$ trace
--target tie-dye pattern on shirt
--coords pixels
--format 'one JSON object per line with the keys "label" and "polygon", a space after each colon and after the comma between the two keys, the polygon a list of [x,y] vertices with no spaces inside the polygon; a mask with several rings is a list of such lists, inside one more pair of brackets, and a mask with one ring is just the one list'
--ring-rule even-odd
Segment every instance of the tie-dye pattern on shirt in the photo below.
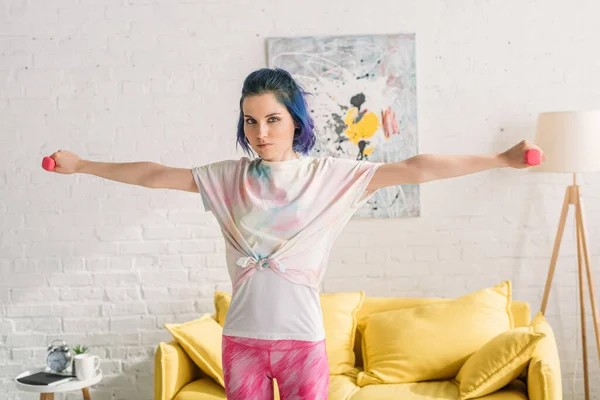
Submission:
{"label": "tie-dye pattern on shirt", "polygon": [[[238,262],[242,258],[250,257],[257,261],[250,265],[263,265],[273,269],[278,275],[295,283],[306,285],[317,290],[325,270],[331,245],[345,224],[359,207],[368,200],[365,191],[369,182],[380,164],[371,162],[329,157],[318,158],[306,156],[299,159],[281,162],[268,162],[260,159],[250,160],[246,158],[221,162],[193,168],[194,177],[203,196],[205,209],[212,211],[222,228],[226,242],[228,271],[234,287],[239,287],[242,279],[250,279],[256,268],[242,270]],[[258,253],[273,263],[260,263]],[[273,268],[282,264],[285,268]]]}

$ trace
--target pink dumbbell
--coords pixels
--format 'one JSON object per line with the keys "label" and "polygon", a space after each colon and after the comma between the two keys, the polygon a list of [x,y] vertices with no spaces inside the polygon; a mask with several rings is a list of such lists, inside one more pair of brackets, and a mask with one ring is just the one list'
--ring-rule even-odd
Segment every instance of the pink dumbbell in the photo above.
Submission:
{"label": "pink dumbbell", "polygon": [[526,163],[530,166],[535,166],[540,164],[542,160],[542,158],[540,150],[536,149],[533,149],[526,151],[525,157],[526,159]]}
{"label": "pink dumbbell", "polygon": [[55,160],[51,157],[44,157],[42,161],[42,166],[45,170],[50,171],[51,171],[55,168],[56,164]]}

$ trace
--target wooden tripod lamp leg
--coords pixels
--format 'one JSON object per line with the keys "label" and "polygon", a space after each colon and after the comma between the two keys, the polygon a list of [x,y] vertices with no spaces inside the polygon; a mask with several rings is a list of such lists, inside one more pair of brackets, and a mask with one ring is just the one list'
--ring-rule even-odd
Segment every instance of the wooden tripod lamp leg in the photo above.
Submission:
{"label": "wooden tripod lamp leg", "polygon": [[590,296],[590,300],[592,311],[593,320],[595,332],[597,350],[600,358],[600,330],[598,313],[595,298],[594,284],[591,267],[589,252],[587,244],[587,237],[584,223],[583,210],[583,205],[580,197],[578,195],[576,206],[576,214],[578,230],[580,232],[582,245],[582,253],[584,257]]}
{"label": "wooden tripod lamp leg", "polygon": [[571,187],[568,187],[566,190],[561,214],[553,251],[550,266],[547,277],[546,284],[541,307],[542,314],[545,314],[549,295],[555,271],[556,264],[561,243],[564,231],[565,224],[569,209],[569,205],[571,202]]}
{"label": "wooden tripod lamp leg", "polygon": [[585,287],[583,279],[583,252],[582,233],[580,227],[579,210],[577,207],[576,212],[576,219],[577,251],[578,273],[579,298],[580,306],[581,331],[582,339],[583,366],[585,399],[589,400],[589,390],[587,346],[587,341],[586,326],[584,293]]}

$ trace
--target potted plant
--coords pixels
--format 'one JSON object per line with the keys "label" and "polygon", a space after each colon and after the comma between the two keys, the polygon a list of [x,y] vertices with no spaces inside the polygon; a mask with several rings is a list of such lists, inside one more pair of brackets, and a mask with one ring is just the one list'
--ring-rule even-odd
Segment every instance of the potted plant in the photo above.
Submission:
{"label": "potted plant", "polygon": [[[76,345],[71,349],[75,356],[77,355],[86,353],[88,349],[88,347],[84,345],[78,345],[80,344]],[[75,360],[73,357],[72,364],[72,376],[76,376]]]}

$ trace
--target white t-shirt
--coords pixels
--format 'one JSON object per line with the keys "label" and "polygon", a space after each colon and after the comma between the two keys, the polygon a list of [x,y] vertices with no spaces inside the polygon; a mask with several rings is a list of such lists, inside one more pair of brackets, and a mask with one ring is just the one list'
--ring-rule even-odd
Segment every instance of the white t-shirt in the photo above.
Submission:
{"label": "white t-shirt", "polygon": [[192,169],[205,209],[213,212],[222,229],[226,244],[228,270],[234,289],[223,332],[224,335],[270,340],[292,340],[319,341],[325,338],[320,304],[319,289],[333,242],[345,224],[359,207],[371,197],[364,192],[376,169],[382,164],[329,157],[320,158],[305,156],[298,159],[278,162],[244,158],[219,162]]}

